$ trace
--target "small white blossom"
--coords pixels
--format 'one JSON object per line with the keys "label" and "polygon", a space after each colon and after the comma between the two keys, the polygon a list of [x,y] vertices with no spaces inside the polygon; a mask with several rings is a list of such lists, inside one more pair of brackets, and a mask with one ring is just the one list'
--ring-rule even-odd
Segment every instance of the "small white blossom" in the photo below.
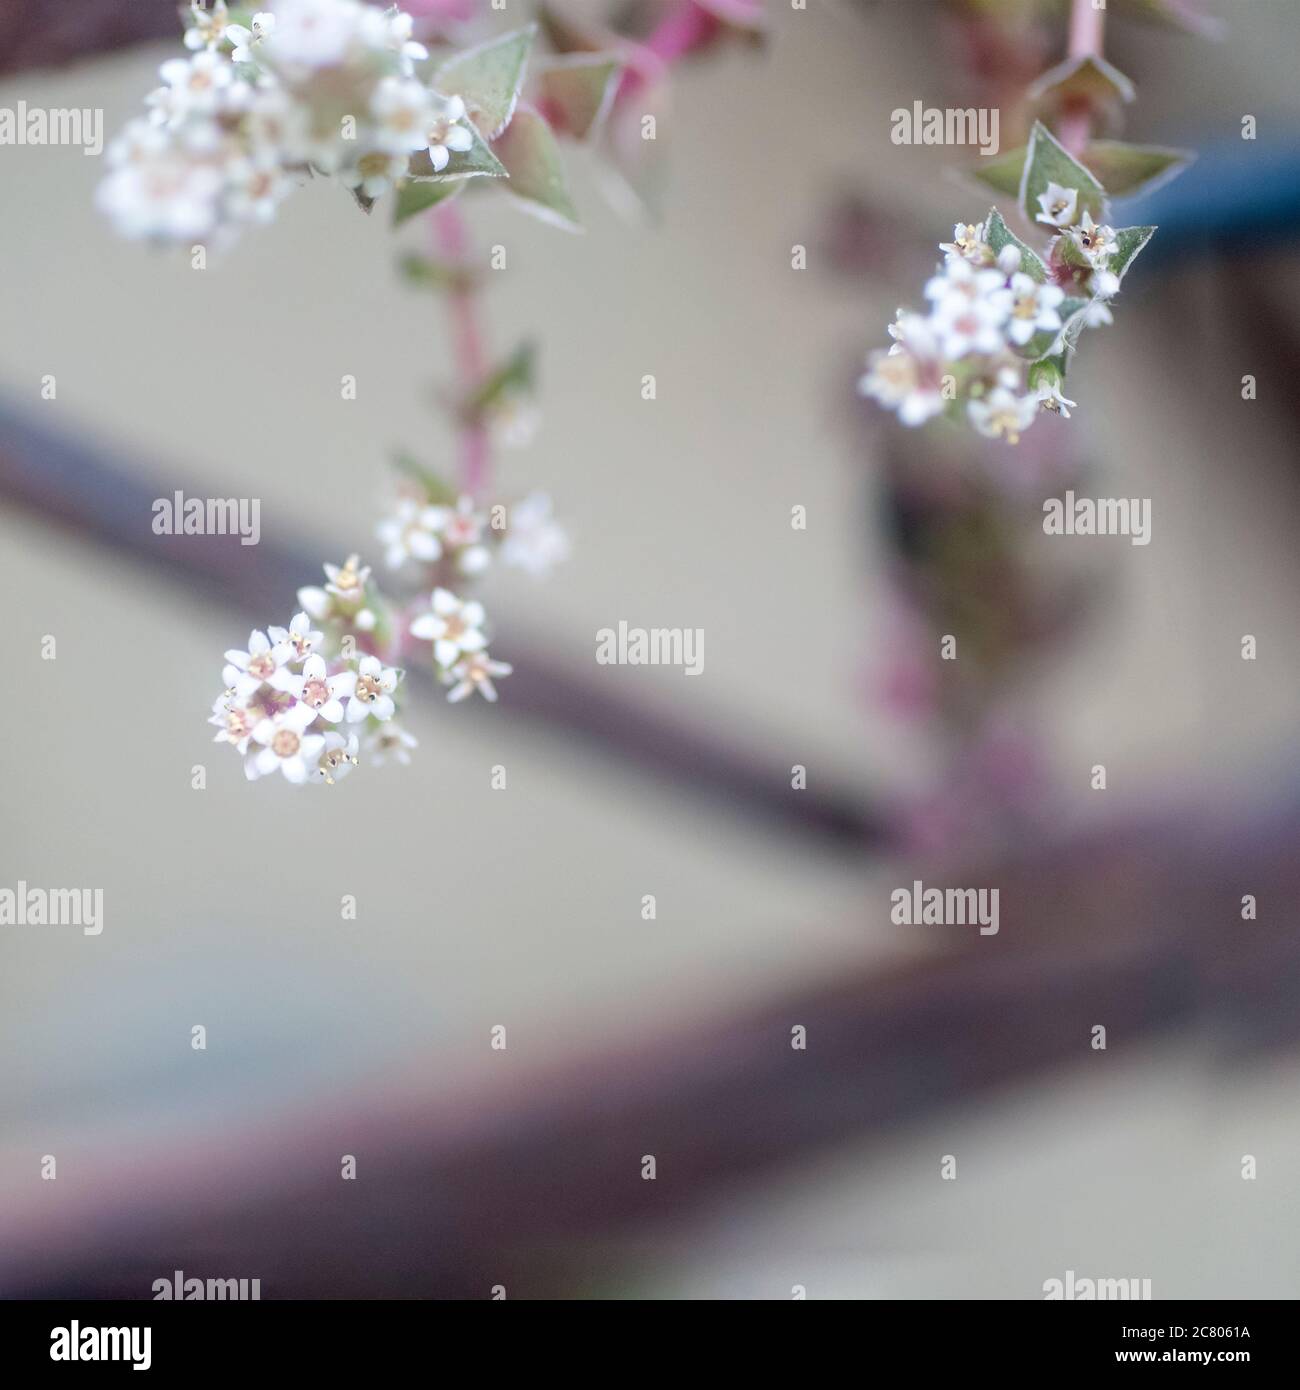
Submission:
{"label": "small white blossom", "polygon": [[430,93],[434,108],[425,126],[423,144],[427,146],[430,160],[436,172],[441,172],[449,163],[451,153],[465,153],[473,147],[473,136],[468,126],[462,124],[467,114],[463,99],[459,96],[443,97],[437,93]]}
{"label": "small white blossom", "polygon": [[275,61],[295,68],[311,70],[336,66],[344,61],[357,35],[364,13],[363,8],[349,0],[277,0],[275,28],[266,39],[268,53],[273,53]]}
{"label": "small white blossom", "polygon": [[466,576],[480,573],[490,565],[491,552],[481,541],[487,523],[482,514],[476,511],[473,498],[461,495],[455,508],[439,507],[431,509],[437,516],[437,527],[445,550],[455,555],[457,568]]}
{"label": "small white blossom", "polygon": [[934,277],[925,287],[925,296],[934,303],[933,326],[938,333],[943,354],[950,360],[959,359],[971,351],[989,354],[998,352],[1005,344],[1003,329],[1011,309],[1012,298],[1003,273],[996,269],[976,269],[961,260],[948,262],[945,273]]}
{"label": "small white blossom", "polygon": [[208,10],[196,0],[192,0],[190,7],[192,24],[185,30],[183,40],[186,48],[195,51],[204,48],[214,48],[220,44],[225,36],[229,25],[229,18],[226,0],[216,0],[212,9]]}
{"label": "small white blossom", "polygon": [[1037,395],[1020,395],[1008,384],[999,384],[984,396],[970,400],[967,407],[970,420],[979,433],[991,438],[1005,437],[1008,443],[1014,445],[1018,443],[1021,435],[1034,421],[1040,409]]}
{"label": "small white blossom", "polygon": [[262,746],[257,752],[250,754],[245,770],[251,779],[281,771],[287,780],[296,784],[305,783],[309,774],[308,767],[319,755],[326,741],[323,736],[304,732],[313,715],[305,706],[295,705],[283,714],[262,721],[253,732],[253,740]]}
{"label": "small white blossom", "polygon": [[1085,212],[1081,225],[1070,234],[1079,250],[1083,253],[1093,268],[1098,270],[1105,269],[1117,246],[1114,230],[1110,226],[1096,224],[1089,213]]}
{"label": "small white blossom", "polygon": [[357,673],[347,670],[328,676],[326,663],[320,655],[311,655],[306,659],[301,674],[295,674],[283,668],[271,680],[272,687],[291,695],[311,712],[311,718],[337,724],[344,719],[344,700],[354,696],[358,679]]}
{"label": "small white blossom", "polygon": [[345,778],[358,763],[358,737],[354,732],[346,736],[332,729],[323,735],[324,742],[315,767],[311,771],[312,779],[331,786]]}
{"label": "small white blossom", "polygon": [[211,114],[218,110],[222,90],[232,82],[234,75],[229,60],[213,50],[202,50],[191,57],[170,59],[161,65],[159,73],[165,85],[157,104],[172,124],[191,114]]}
{"label": "small white blossom", "polygon": [[377,536],[385,547],[385,561],[390,568],[398,569],[412,559],[427,564],[438,560],[442,553],[442,545],[438,535],[447,509],[424,505],[410,498],[400,498],[392,516],[381,521],[377,527]]}
{"label": "small white blossom", "polygon": [[418,740],[391,720],[378,729],[374,729],[366,737],[365,748],[369,762],[376,766],[382,766],[390,758],[403,766],[411,763],[410,750],[418,746]]}
{"label": "small white blossom", "polygon": [[444,588],[436,588],[431,597],[431,612],[420,615],[410,624],[410,634],[418,639],[433,641],[436,664],[444,668],[451,668],[462,657],[486,649],[486,639],[481,629],[485,619],[484,607],[476,601],[464,602]]}
{"label": "small white blossom", "polygon": [[[327,593],[339,600],[343,606],[348,607],[363,602],[366,587],[371,571],[369,566],[361,566],[359,556],[354,554],[348,557],[341,567],[326,562],[323,566],[328,582],[325,587]],[[311,610],[304,602],[303,607],[311,614]]]}
{"label": "small white blossom", "polygon": [[254,727],[260,720],[260,716],[245,706],[233,702],[232,697],[227,693],[223,693],[214,701],[212,714],[208,722],[219,727],[214,741],[231,743],[241,755],[246,755]]}
{"label": "small white blossom", "polygon": [[496,702],[497,694],[492,678],[512,674],[513,667],[507,663],[492,660],[486,650],[465,657],[451,669],[449,678],[457,681],[448,692],[448,702],[458,702],[477,690],[488,702]]}
{"label": "small white blossom", "polygon": [[275,15],[267,12],[259,12],[252,17],[250,28],[239,25],[228,25],[225,35],[233,45],[231,60],[236,63],[247,63],[252,61],[254,44],[259,43],[271,33],[275,25]]}
{"label": "small white blossom", "polygon": [[1071,418],[1071,410],[1077,407],[1077,403],[1064,397],[1059,379],[1050,384],[1046,383],[1040,384],[1036,395],[1041,408],[1058,414],[1067,419]]}
{"label": "small white blossom", "polygon": [[510,511],[508,531],[499,551],[502,564],[523,569],[535,577],[542,577],[569,557],[570,545],[567,533],[553,520],[551,499],[546,493],[535,492],[514,505]]}
{"label": "small white blossom", "polygon": [[246,701],[262,684],[270,682],[292,654],[287,640],[272,644],[265,632],[254,630],[250,635],[248,650],[231,649],[225,652],[226,666],[223,671],[223,679],[228,687],[234,690],[236,698]]}
{"label": "small white blossom", "polygon": [[346,705],[346,721],[355,724],[370,715],[384,722],[392,718],[396,708],[392,693],[401,678],[401,673],[394,668],[386,668],[374,655],[366,655],[359,661],[354,688]]}
{"label": "small white blossom", "polygon": [[411,14],[394,10],[381,11],[368,6],[363,16],[362,33],[368,46],[377,50],[385,50],[397,54],[400,72],[405,76],[412,76],[415,62],[427,59],[429,55],[426,47],[412,39],[413,19]]}
{"label": "small white blossom", "polygon": [[363,154],[352,167],[339,171],[339,178],[346,186],[358,190],[370,199],[378,199],[393,189],[398,181],[407,175],[409,168],[409,153],[393,153],[382,150],[374,150]]}
{"label": "small white blossom", "polygon": [[379,82],[371,95],[370,108],[375,120],[374,140],[380,149],[389,153],[407,156],[428,146],[427,132],[431,117],[431,94],[423,84],[412,78],[389,76]]}
{"label": "small white blossom", "polygon": [[943,393],[946,365],[939,354],[937,337],[930,323],[919,315],[903,315],[897,324],[896,341],[892,349],[873,352],[868,358],[868,370],[859,380],[858,389],[861,394],[871,397],[887,408],[898,411],[900,421],[906,426],[917,426],[943,411],[946,404]]}
{"label": "small white blossom", "polygon": [[1039,195],[1040,211],[1036,218],[1037,222],[1058,228],[1065,228],[1073,225],[1077,215],[1079,194],[1077,190],[1067,188],[1049,181],[1047,191]]}
{"label": "small white blossom", "polygon": [[1058,308],[1064,297],[1064,291],[1056,285],[1039,283],[1027,274],[1018,272],[1011,279],[1010,288],[1013,298],[1007,333],[1011,341],[1018,346],[1024,346],[1039,332],[1060,330],[1062,323]]}
{"label": "small white blossom", "polygon": [[272,626],[267,629],[271,641],[276,644],[287,644],[291,650],[290,660],[302,661],[312,654],[324,639],[321,631],[313,630],[307,612],[300,612],[293,617],[288,629]]}

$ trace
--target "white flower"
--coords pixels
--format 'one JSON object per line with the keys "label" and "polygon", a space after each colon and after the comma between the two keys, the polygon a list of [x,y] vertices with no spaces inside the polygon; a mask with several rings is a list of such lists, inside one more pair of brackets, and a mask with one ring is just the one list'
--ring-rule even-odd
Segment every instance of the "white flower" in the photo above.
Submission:
{"label": "white flower", "polygon": [[511,508],[508,531],[499,551],[503,564],[523,569],[535,577],[545,576],[554,566],[569,558],[570,546],[567,534],[552,518],[552,500],[546,493],[534,492]]}
{"label": "white flower", "polygon": [[365,41],[372,48],[397,54],[401,73],[408,77],[412,75],[415,62],[429,58],[428,50],[421,44],[412,40],[413,18],[409,13],[395,10],[381,11],[367,6],[363,17],[362,34]]}
{"label": "white flower", "polygon": [[1041,209],[1035,221],[1054,227],[1063,228],[1073,225],[1077,215],[1078,203],[1078,191],[1066,188],[1049,180],[1048,188],[1038,199]]}
{"label": "white flower", "polygon": [[97,204],[113,221],[124,237],[181,240],[207,237],[218,224],[218,196],[224,183],[220,170],[208,164],[198,164],[161,130],[151,132],[162,142],[158,145],[147,144],[139,127],[145,122],[134,123],[126,144],[115,142],[114,167],[97,189]]}
{"label": "white flower", "polygon": [[485,650],[465,657],[452,668],[448,680],[455,679],[456,683],[448,693],[448,702],[458,702],[478,690],[487,701],[496,702],[497,694],[492,678],[512,674],[513,667],[507,663],[492,660]]}
{"label": "white flower", "polygon": [[1097,225],[1086,211],[1079,227],[1071,233],[1072,238],[1094,269],[1101,270],[1106,268],[1110,259],[1116,248],[1115,232],[1108,225]]}
{"label": "white flower", "polygon": [[360,190],[367,198],[376,199],[383,196],[393,188],[397,181],[405,177],[409,169],[409,153],[393,153],[382,150],[374,150],[363,154],[352,167],[339,171],[340,180],[349,187]]}
{"label": "white flower", "polygon": [[411,760],[409,750],[418,746],[417,739],[393,722],[389,722],[381,728],[373,730],[367,735],[365,747],[370,762],[375,766],[382,766],[390,756],[398,763],[409,766]]}
{"label": "white flower", "polygon": [[305,69],[325,68],[341,64],[346,57],[363,18],[363,8],[350,0],[277,0],[275,28],[266,38],[267,50],[277,62]]}
{"label": "white flower", "polygon": [[965,224],[960,222],[954,225],[953,243],[941,243],[939,248],[951,259],[963,260],[979,265],[988,263],[992,256],[991,249],[984,240],[985,224]]}
{"label": "white flower", "polygon": [[1090,301],[1082,312],[1084,325],[1089,328],[1095,328],[1112,325],[1114,321],[1110,308],[1099,298],[1095,298]]}
{"label": "white flower", "polygon": [[263,149],[284,163],[306,163],[311,143],[309,111],[279,86],[260,86],[253,91],[243,126],[244,133],[254,153]]}
{"label": "white flower", "polygon": [[291,649],[291,660],[301,661],[310,656],[323,639],[323,634],[311,628],[311,623],[306,612],[300,612],[294,616],[288,628],[268,627],[268,633],[273,643],[277,644],[286,643]]}
{"label": "white flower", "polygon": [[358,737],[354,732],[347,736],[332,730],[323,735],[324,743],[315,767],[312,771],[312,778],[328,785],[333,785],[347,776],[358,762]]}
{"label": "white flower", "polygon": [[325,743],[323,735],[304,733],[306,726],[314,716],[304,705],[296,705],[284,713],[261,721],[253,731],[253,740],[262,747],[250,756],[246,764],[246,773],[251,780],[280,770],[288,781],[299,785],[308,779],[308,765],[318,757]]}
{"label": "white flower", "polygon": [[226,208],[229,215],[236,220],[263,223],[273,221],[279,203],[292,191],[292,184],[284,174],[274,152],[263,148],[252,157],[235,159],[226,166],[227,191]]}
{"label": "white flower", "polygon": [[423,84],[412,78],[391,76],[381,79],[371,95],[370,108],[376,122],[374,139],[380,149],[392,154],[408,155],[427,146],[429,142],[426,132],[431,118],[431,94]]}
{"label": "white flower", "polygon": [[442,546],[437,533],[442,523],[446,509],[423,505],[410,498],[402,498],[396,503],[393,516],[382,520],[377,527],[377,536],[385,547],[385,561],[390,568],[399,568],[411,559],[430,564],[439,559],[442,553]]}
{"label": "white flower", "polygon": [[[325,587],[327,593],[334,596],[345,606],[352,606],[363,601],[366,587],[371,571],[369,566],[360,566],[359,555],[349,555],[342,568],[326,562],[323,566],[328,582]],[[303,607],[310,613],[310,609],[304,601]]]}
{"label": "white flower", "polygon": [[301,674],[296,675],[285,669],[280,670],[270,681],[274,688],[291,695],[312,712],[309,721],[316,718],[331,723],[338,723],[344,719],[343,699],[350,699],[355,691],[358,678],[356,672],[344,671],[332,676],[328,675],[326,663],[320,655],[311,655],[306,660]]}
{"label": "white flower", "polygon": [[1041,408],[1058,414],[1067,419],[1071,418],[1071,409],[1077,408],[1077,403],[1064,397],[1061,388],[1061,383],[1059,379],[1049,384],[1044,382],[1038,387],[1037,398]]}
{"label": "white flower", "polygon": [[430,119],[426,122],[423,145],[427,145],[430,160],[436,173],[442,171],[449,163],[451,153],[465,153],[473,147],[473,135],[469,128],[461,123],[466,117],[464,100],[460,96],[443,97],[437,93],[430,93],[433,109]]}
{"label": "white flower", "polygon": [[968,416],[978,432],[990,438],[1005,436],[1009,444],[1017,444],[1021,435],[1033,422],[1039,410],[1038,395],[1019,396],[1009,385],[999,384],[982,397],[972,399],[968,404]]}
{"label": "white flower", "polygon": [[356,723],[371,715],[382,721],[391,719],[396,709],[392,694],[402,674],[394,668],[385,668],[376,656],[367,655],[360,660],[353,691],[346,706],[346,718],[348,723]]}
{"label": "white flower", "polygon": [[1057,331],[1063,325],[1057,308],[1064,298],[1064,291],[1058,286],[1039,283],[1026,274],[1018,272],[1012,276],[1010,287],[1013,299],[1007,333],[1012,342],[1023,347],[1040,331]]}
{"label": "white flower", "polygon": [[248,650],[231,649],[225,652],[227,664],[223,671],[223,680],[239,700],[247,700],[262,684],[270,682],[291,655],[291,649],[287,641],[272,644],[266,633],[256,629],[250,634]]}
{"label": "white flower", "polygon": [[169,59],[160,66],[159,73],[165,85],[166,98],[161,104],[166,110],[170,123],[192,114],[209,114],[218,110],[222,90],[232,82],[234,74],[229,61],[217,52],[205,49],[188,58]]}
{"label": "white flower", "polygon": [[933,325],[939,335],[942,352],[949,359],[957,359],[972,351],[990,354],[998,352],[1004,345],[1003,327],[1011,310],[1012,298],[1003,273],[995,269],[974,269],[966,261],[949,261],[945,273],[932,278],[925,288],[926,297],[934,302]]}
{"label": "white flower", "polygon": [[208,722],[219,727],[214,741],[231,743],[241,755],[246,754],[255,725],[259,722],[259,716],[249,709],[233,702],[229,694],[223,693],[214,701],[212,714]]}
{"label": "white flower", "polygon": [[939,354],[937,339],[930,323],[917,314],[902,315],[896,326],[896,341],[892,349],[873,352],[868,358],[868,371],[858,380],[859,393],[873,398],[888,409],[896,409],[903,424],[916,427],[946,408],[943,393],[945,364]]}
{"label": "white flower", "polygon": [[212,48],[217,46],[226,34],[229,22],[226,0],[215,0],[212,11],[208,10],[197,0],[193,0],[190,6],[192,25],[184,31],[184,45],[193,52],[206,47]]}
{"label": "white flower", "polygon": [[325,589],[313,586],[307,586],[297,590],[297,601],[313,620],[322,621],[329,618],[333,611],[333,599]]}
{"label": "white flower", "polygon": [[431,597],[432,611],[419,616],[410,625],[410,634],[418,639],[433,641],[436,664],[444,668],[452,667],[461,657],[484,650],[487,644],[481,627],[485,620],[484,608],[476,601],[464,602],[444,588],[436,588]]}
{"label": "white flower", "polygon": [[267,12],[259,12],[252,17],[251,26],[227,25],[226,36],[233,45],[231,60],[236,63],[252,62],[252,47],[267,37],[275,27],[275,15]]}
{"label": "white flower", "polygon": [[437,514],[436,526],[446,550],[456,555],[457,568],[467,576],[480,573],[491,563],[491,553],[486,546],[480,543],[486,523],[484,517],[475,510],[473,499],[468,496],[460,496],[455,509],[440,507],[430,509]]}
{"label": "white flower", "polygon": [[996,264],[1003,274],[1009,277],[1017,272],[1020,268],[1023,256],[1021,248],[1012,243],[1007,243],[997,255]]}

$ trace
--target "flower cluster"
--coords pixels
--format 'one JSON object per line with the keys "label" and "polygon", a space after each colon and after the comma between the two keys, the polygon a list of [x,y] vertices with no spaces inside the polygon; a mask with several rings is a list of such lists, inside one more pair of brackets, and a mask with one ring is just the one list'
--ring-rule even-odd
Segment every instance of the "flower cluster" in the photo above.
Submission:
{"label": "flower cluster", "polygon": [[109,171],[99,189],[99,204],[126,236],[175,241],[231,237],[241,225],[272,220],[279,203],[311,172],[333,174],[365,199],[376,199],[413,171],[436,175],[475,144],[461,98],[440,95],[416,76],[416,65],[429,56],[411,37],[413,18],[395,7],[385,10],[355,0],[278,0],[274,11],[255,14],[247,26],[233,23],[225,0],[215,0],[211,9],[194,0],[184,40],[190,56],[168,60],[160,67],[161,86],[147,97],[148,116],[133,119],[107,152]]}
{"label": "flower cluster", "polygon": [[1114,229],[1105,223],[1106,193],[1092,172],[1076,161],[1040,123],[1034,129],[1020,180],[1021,210],[1027,221],[1049,229],[1052,236],[1041,255],[1012,233],[995,207],[981,224],[957,223],[951,242],[940,243],[945,260],[925,287],[926,313],[901,310],[890,329],[893,346],[870,354],[858,390],[899,415],[903,424],[914,427],[940,415],[965,419],[981,434],[1015,443],[1044,410],[1068,417],[1075,403],[1066,397],[1061,386],[1083,330],[1112,324],[1111,302],[1120,290],[1124,273],[1156,229],[1148,227]]}
{"label": "flower cluster", "polygon": [[299,612],[287,627],[252,631],[246,650],[227,650],[223,679],[227,688],[215,699],[210,722],[219,728],[214,741],[230,743],[244,759],[245,774],[251,780],[280,771],[290,783],[320,782],[331,785],[346,776],[357,763],[363,734],[367,752],[415,742],[390,724],[396,712],[395,693],[403,673],[349,644],[328,661],[321,649],[326,640],[306,612]]}

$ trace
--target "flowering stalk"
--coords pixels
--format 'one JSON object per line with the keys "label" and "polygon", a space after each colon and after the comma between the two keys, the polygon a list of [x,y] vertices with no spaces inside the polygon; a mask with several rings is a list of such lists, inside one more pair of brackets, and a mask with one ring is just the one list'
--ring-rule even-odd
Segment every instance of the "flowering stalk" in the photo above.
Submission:
{"label": "flowering stalk", "polygon": [[[1106,9],[1095,6],[1092,0],[1072,0],[1069,42],[1069,57],[1076,60],[1102,57]],[[1092,103],[1086,93],[1081,92],[1068,100],[1061,116],[1059,127],[1060,142],[1070,154],[1077,158],[1083,157],[1090,138],[1093,118]]]}
{"label": "flowering stalk", "polygon": [[[470,276],[462,273],[456,276],[448,292],[449,308],[465,403],[470,402],[483,385],[488,371],[479,321],[477,293]],[[489,484],[490,456],[489,431],[479,412],[463,409],[460,414],[461,454],[461,489],[472,498],[481,501]],[[468,264],[467,237],[464,220],[456,205],[449,203],[436,208],[430,220],[436,253],[445,257],[454,268],[465,271]]]}

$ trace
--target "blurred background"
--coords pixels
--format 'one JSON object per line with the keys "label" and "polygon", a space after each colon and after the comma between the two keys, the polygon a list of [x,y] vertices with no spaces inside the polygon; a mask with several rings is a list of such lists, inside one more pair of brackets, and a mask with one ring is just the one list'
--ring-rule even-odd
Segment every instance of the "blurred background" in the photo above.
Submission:
{"label": "blurred background", "polygon": [[[1064,55],[1064,10],[1025,3],[811,2],[805,11],[769,2],[762,44],[726,37],[672,74],[667,179],[657,217],[611,207],[592,161],[572,161],[582,237],[529,221],[502,199],[463,199],[476,245],[509,247],[487,302],[494,346],[537,341],[542,425],[533,445],[499,458],[502,491],[549,490],[575,554],[545,585],[494,574],[484,594],[515,672],[495,709],[452,710],[423,689],[407,705],[418,754],[318,795],[247,783],[205,724],[226,648],[294,611],[293,590],[353,549],[373,556],[394,447],[451,456],[431,398],[454,373],[442,310],[393,271],[423,231],[360,216],[340,188],[318,179],[208,270],[113,238],[92,204],[102,165],[73,148],[0,147],[0,568],[10,689],[0,883],[103,887],[105,930],[0,929],[0,1292],[137,1298],[170,1273],[261,1279],[263,1296],[508,1296],[1037,1298],[1050,1277],[1150,1277],[1155,1297],[1296,1297],[1300,844],[1297,393],[1300,358],[1300,95],[1293,76],[1300,15],[1291,0],[1219,0],[1220,39],[1150,22],[1157,4],[1112,2],[1106,54],[1139,85],[1125,136],[1199,151],[1195,169],[1116,220],[1161,223],[1104,332],[1089,334],[1069,382],[1076,418],[1043,420],[1019,450],[978,451],[873,413],[853,385],[899,303],[914,302],[955,220],[979,221],[992,199],[956,176],[971,152],[890,143],[895,107],[1002,104],[1004,149],[1019,114],[1005,97]],[[10,3],[0,29],[0,106],[103,107],[106,136],[132,116],[177,42],[165,7],[137,3],[120,26]],[[153,537],[149,504],[174,493],[261,498],[259,547]],[[1152,499],[1153,541],[1042,538],[1042,501],[1065,489]],[[913,881],[1000,888],[1001,931],[891,925],[890,892]],[[620,623],[705,629],[705,673],[595,664],[596,631]],[[935,661],[944,632],[971,661]],[[610,15],[635,34],[646,10]]]}

